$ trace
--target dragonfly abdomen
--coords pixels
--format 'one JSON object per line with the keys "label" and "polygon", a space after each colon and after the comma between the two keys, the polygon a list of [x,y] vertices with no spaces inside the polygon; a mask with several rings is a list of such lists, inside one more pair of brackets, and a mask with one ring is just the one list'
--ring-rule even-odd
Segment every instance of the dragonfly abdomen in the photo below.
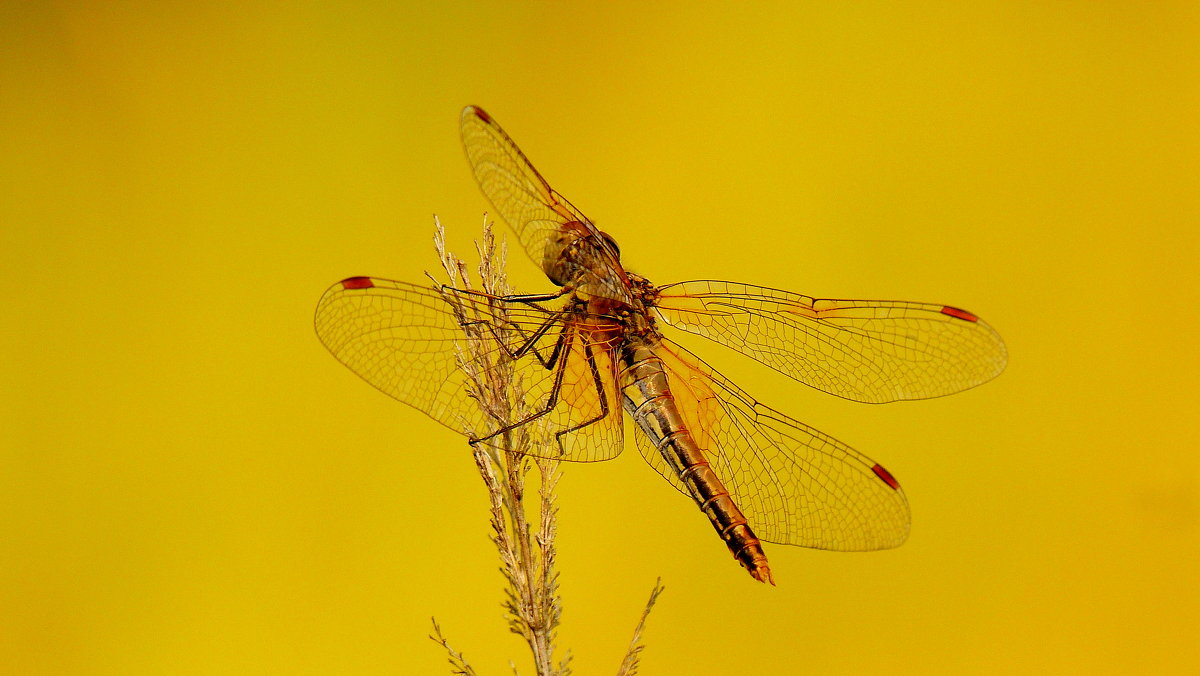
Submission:
{"label": "dragonfly abdomen", "polygon": [[696,442],[685,424],[674,399],[662,362],[645,342],[631,342],[622,349],[623,364],[620,375],[623,405],[700,508],[709,519],[736,559],[759,581],[774,583],[760,542],[724,484],[712,469],[705,453]]}

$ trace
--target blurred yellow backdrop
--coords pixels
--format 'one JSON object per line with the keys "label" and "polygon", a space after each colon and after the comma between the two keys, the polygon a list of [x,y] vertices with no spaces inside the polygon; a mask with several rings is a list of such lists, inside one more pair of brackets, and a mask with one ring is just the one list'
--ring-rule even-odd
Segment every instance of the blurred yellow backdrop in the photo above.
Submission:
{"label": "blurred yellow backdrop", "polygon": [[[894,551],[857,556],[769,546],[779,588],[758,585],[733,563],[702,517],[630,452],[614,462],[566,468],[559,540],[565,615],[559,642],[574,653],[577,674],[613,673],[656,576],[668,586],[649,622],[643,674],[1178,672],[1200,670],[1200,489],[1196,263],[1200,248],[1200,14],[1195,3],[1013,3],[841,8],[681,3],[246,3],[232,4],[5,2],[0,19],[0,275],[8,298],[0,317],[0,670],[9,673],[445,673],[444,652],[426,639],[431,615],[481,673],[532,672],[520,642],[502,624],[498,565],[487,539],[484,492],[461,438],[366,386],[324,352],[311,330],[312,309],[327,284],[357,273],[417,281],[437,266],[430,240],[437,211],[457,251],[469,255],[485,207],[459,149],[457,114],[466,103],[481,104],[503,124],[557,188],[619,240],[628,266],[660,283],[704,277],[742,280],[819,296],[914,299],[964,306],[986,318],[1007,339],[1011,366],[998,380],[953,398],[885,406],[856,405],[809,390],[717,348],[685,340],[755,395],[884,462],[904,483],[915,515],[910,542]],[[534,264],[514,254],[511,274],[523,291],[547,290]]]}

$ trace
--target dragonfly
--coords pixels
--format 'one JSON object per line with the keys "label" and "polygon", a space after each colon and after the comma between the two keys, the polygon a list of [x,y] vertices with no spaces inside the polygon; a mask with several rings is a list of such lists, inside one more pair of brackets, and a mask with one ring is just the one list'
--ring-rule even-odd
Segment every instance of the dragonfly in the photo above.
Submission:
{"label": "dragonfly", "polygon": [[[911,521],[909,505],[897,478],[880,464],[847,445],[759,401],[664,333],[667,327],[714,341],[816,390],[858,402],[879,403],[945,396],[990,381],[1006,368],[1006,347],[997,332],[974,313],[949,305],[901,301],[820,299],[777,289],[727,281],[697,280],[659,286],[625,268],[616,241],[552,188],[488,112],[470,105],[461,114],[461,137],[472,172],[484,195],[557,290],[543,295],[507,296],[369,277],[351,277],[333,285],[318,302],[315,332],[333,355],[368,383],[477,443],[493,442],[504,434],[524,434],[531,455],[580,463],[614,459],[623,449],[623,411],[635,422],[635,446],[653,469],[700,508],[735,559],[754,579],[775,584],[762,542],[838,551],[868,551],[897,547],[907,539]],[[480,404],[477,375],[504,363],[504,383],[528,405],[501,414]]]}

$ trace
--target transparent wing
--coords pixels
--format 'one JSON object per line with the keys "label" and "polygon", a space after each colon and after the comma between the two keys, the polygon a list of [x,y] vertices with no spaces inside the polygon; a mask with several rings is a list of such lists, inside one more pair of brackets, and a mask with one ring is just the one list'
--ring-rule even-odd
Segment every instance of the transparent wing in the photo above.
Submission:
{"label": "transparent wing", "polygon": [[[684,422],[759,537],[770,542],[839,551],[865,551],[896,547],[904,542],[909,532],[910,514],[905,495],[894,478],[883,467],[848,446],[753,399],[698,358],[665,339],[655,351],[663,362],[671,390]],[[652,467],[683,493],[688,493],[645,434],[638,431],[636,438],[639,450]]]}
{"label": "transparent wing", "polygon": [[315,329],[321,341],[340,362],[378,389],[456,431],[478,440],[509,426],[530,442],[530,454],[574,461],[594,461],[614,458],[622,448],[621,408],[615,397],[616,367],[603,335],[611,335],[611,328],[601,320],[452,290],[443,291],[380,278],[354,277],[335,284],[322,296],[315,313]]}
{"label": "transparent wing", "polygon": [[553,189],[533,166],[514,142],[486,112],[474,106],[467,106],[461,115],[461,135],[468,159],[476,179],[486,197],[491,201],[498,214],[518,235],[523,245],[536,262],[541,263],[546,244],[560,231],[562,224],[572,222],[590,223],[588,219]]}
{"label": "transparent wing", "polygon": [[733,282],[704,280],[661,286],[655,308],[662,321],[681,330],[700,335],[731,348],[816,389],[859,402],[876,403],[937,397],[968,389],[996,377],[1005,367],[1008,353],[999,335],[987,324],[967,311],[943,305],[908,302],[816,299],[794,293]]}
{"label": "transparent wing", "polygon": [[[464,148],[475,179],[501,219],[514,230],[531,258],[549,275],[557,274],[559,283],[572,282],[593,294],[626,301],[629,297],[624,274],[613,252],[609,251],[601,234],[591,221],[550,186],[493,118],[480,108],[468,105],[461,115],[461,131]],[[564,261],[559,256],[569,251],[572,255]]]}

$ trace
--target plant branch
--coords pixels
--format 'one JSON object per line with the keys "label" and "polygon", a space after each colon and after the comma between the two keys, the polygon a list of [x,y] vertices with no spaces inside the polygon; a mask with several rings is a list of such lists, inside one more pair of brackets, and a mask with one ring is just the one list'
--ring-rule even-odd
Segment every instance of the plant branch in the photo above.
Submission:
{"label": "plant branch", "polygon": [[[488,493],[490,526],[506,583],[504,608],[510,630],[528,643],[538,676],[570,676],[571,654],[555,663],[555,639],[562,612],[556,563],[557,510],[556,491],[561,472],[560,464],[543,449],[533,447],[533,436],[544,440],[548,435],[530,433],[536,425],[545,424],[535,415],[543,401],[527,401],[526,385],[507,346],[519,344],[525,337],[507,315],[504,298],[513,294],[505,276],[506,245],[499,245],[485,216],[482,239],[477,243],[479,289],[473,286],[468,265],[446,250],[444,230],[435,215],[435,247],[449,282],[446,288],[433,281],[458,318],[465,334],[456,345],[457,365],[466,378],[467,392],[484,414],[484,419],[498,422],[504,428],[518,421],[531,421],[481,442],[471,442],[473,457]],[[631,676],[636,672],[645,620],[663,588],[658,582],[645,608],[619,671],[620,676]],[[455,674],[475,674],[462,655],[449,646],[435,621],[433,640],[446,648]],[[525,500],[528,474],[534,466],[538,471],[537,518],[531,525]],[[454,290],[470,292],[473,298],[491,299],[485,314]],[[471,439],[482,439],[493,430],[467,429]]]}

